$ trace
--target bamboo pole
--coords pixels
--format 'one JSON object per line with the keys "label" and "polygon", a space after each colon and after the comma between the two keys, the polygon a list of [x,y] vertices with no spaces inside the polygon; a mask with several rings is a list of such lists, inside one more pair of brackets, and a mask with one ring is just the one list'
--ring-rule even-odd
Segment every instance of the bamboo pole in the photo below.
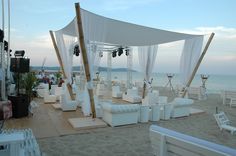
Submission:
{"label": "bamboo pole", "polygon": [[[67,79],[67,77],[65,73],[64,67],[62,61],[59,51],[58,47],[57,46],[53,32],[53,31],[50,30],[49,32],[53,43],[54,48],[56,52],[57,57],[62,70],[63,77],[66,79]],[[73,93],[71,84],[67,83],[66,85],[70,95],[71,100],[75,100]]]}
{"label": "bamboo pole", "polygon": [[143,86],[142,99],[146,98],[145,97],[146,87],[146,83],[144,82]]}
{"label": "bamboo pole", "polygon": [[[85,45],[84,38],[82,23],[81,16],[80,8],[80,4],[79,3],[75,3],[76,14],[78,30],[79,34],[79,38],[80,46],[82,54],[82,58],[84,63],[85,73],[87,81],[87,83],[92,83],[90,74],[90,70],[88,60],[88,58]],[[92,88],[88,88],[89,95],[90,99],[90,103],[92,112],[92,118],[96,118],[96,113],[95,109],[94,100],[93,90]]]}
{"label": "bamboo pole", "polygon": [[[187,89],[190,85],[199,67],[206,53],[213,38],[215,34],[216,33],[211,33],[211,34],[203,51],[194,69],[188,82],[186,86]],[[185,88],[183,93],[182,96],[183,98],[186,94],[187,90]]]}

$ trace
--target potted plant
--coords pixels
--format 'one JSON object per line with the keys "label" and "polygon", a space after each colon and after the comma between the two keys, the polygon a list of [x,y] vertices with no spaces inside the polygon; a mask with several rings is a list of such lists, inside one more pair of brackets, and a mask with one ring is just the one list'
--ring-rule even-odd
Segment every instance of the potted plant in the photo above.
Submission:
{"label": "potted plant", "polygon": [[28,97],[28,99],[29,103],[30,103],[33,97],[33,91],[34,89],[37,85],[37,79],[34,73],[30,72],[26,73],[23,77],[23,85],[25,89],[25,92]]}

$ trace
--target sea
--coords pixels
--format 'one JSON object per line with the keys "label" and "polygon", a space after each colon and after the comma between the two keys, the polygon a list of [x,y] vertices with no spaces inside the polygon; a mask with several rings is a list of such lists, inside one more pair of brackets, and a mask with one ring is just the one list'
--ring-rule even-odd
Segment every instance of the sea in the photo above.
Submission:
{"label": "sea", "polygon": [[[236,75],[218,75],[210,74],[212,75],[208,75],[207,74],[208,78],[205,83],[206,88],[208,93],[220,93],[221,90],[235,90],[236,92]],[[160,86],[164,87],[167,85],[168,81],[168,78],[166,73],[153,73],[151,76],[151,78],[153,78],[152,86]],[[127,79],[127,72],[112,72],[111,75],[112,80],[126,81]],[[143,74],[140,72],[132,72],[132,83],[138,82],[139,81],[143,82]],[[196,74],[191,84],[191,86],[197,87],[198,86],[202,86],[202,81],[201,76],[200,74]],[[174,75],[171,80],[172,84],[172,85],[175,89],[177,85],[180,84],[180,79],[179,74],[175,74],[171,73]],[[103,78],[105,80],[107,77],[107,72],[100,72],[99,77]],[[167,86],[168,88],[169,86],[169,85]]]}

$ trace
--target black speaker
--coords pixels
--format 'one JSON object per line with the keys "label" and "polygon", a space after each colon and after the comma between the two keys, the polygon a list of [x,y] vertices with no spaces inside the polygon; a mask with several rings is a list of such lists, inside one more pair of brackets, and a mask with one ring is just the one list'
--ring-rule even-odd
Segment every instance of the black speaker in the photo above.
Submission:
{"label": "black speaker", "polygon": [[30,59],[26,58],[11,58],[10,66],[10,70],[11,72],[15,72],[24,73],[29,72],[30,63]]}
{"label": "black speaker", "polygon": [[12,103],[12,108],[13,118],[17,118],[29,116],[28,115],[29,99],[27,95],[21,95],[17,96],[8,96],[8,101],[9,99]]}

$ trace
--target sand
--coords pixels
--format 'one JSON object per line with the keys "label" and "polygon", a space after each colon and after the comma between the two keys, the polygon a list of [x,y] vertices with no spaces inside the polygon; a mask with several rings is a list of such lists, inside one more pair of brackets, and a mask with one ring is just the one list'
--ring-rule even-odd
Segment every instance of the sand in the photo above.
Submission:
{"label": "sand", "polygon": [[[36,136],[42,152],[49,156],[68,156],[66,155],[75,156],[88,156],[92,155],[103,156],[111,156],[109,155],[118,156],[149,156],[153,155],[150,143],[149,134],[149,128],[151,124],[156,124],[160,126],[174,130],[182,133],[210,141],[216,143],[234,148],[236,149],[236,135],[232,135],[226,131],[220,131],[213,116],[213,115],[217,106],[219,111],[224,111],[230,120],[233,126],[236,126],[236,107],[230,109],[229,105],[222,105],[222,100],[218,94],[209,94],[207,100],[200,100],[202,101],[195,100],[193,108],[201,109],[205,111],[204,113],[181,118],[173,119],[166,121],[151,122],[139,124],[116,127],[114,128],[110,127],[93,129],[76,131],[71,129],[66,121],[61,122],[66,124],[64,128],[60,122],[59,126],[47,125],[53,129],[47,131],[56,131],[52,136],[48,135]],[[49,110],[49,118],[55,122],[59,122],[58,118],[66,115],[63,113],[56,112],[57,116],[53,116],[52,107],[47,106]],[[171,94],[163,90],[159,95],[166,94],[171,95]],[[66,116],[72,117],[78,115],[78,113],[68,115]],[[7,123],[6,125],[10,127],[14,123]],[[173,97],[169,97],[170,101]],[[33,129],[34,133],[38,133]]]}

